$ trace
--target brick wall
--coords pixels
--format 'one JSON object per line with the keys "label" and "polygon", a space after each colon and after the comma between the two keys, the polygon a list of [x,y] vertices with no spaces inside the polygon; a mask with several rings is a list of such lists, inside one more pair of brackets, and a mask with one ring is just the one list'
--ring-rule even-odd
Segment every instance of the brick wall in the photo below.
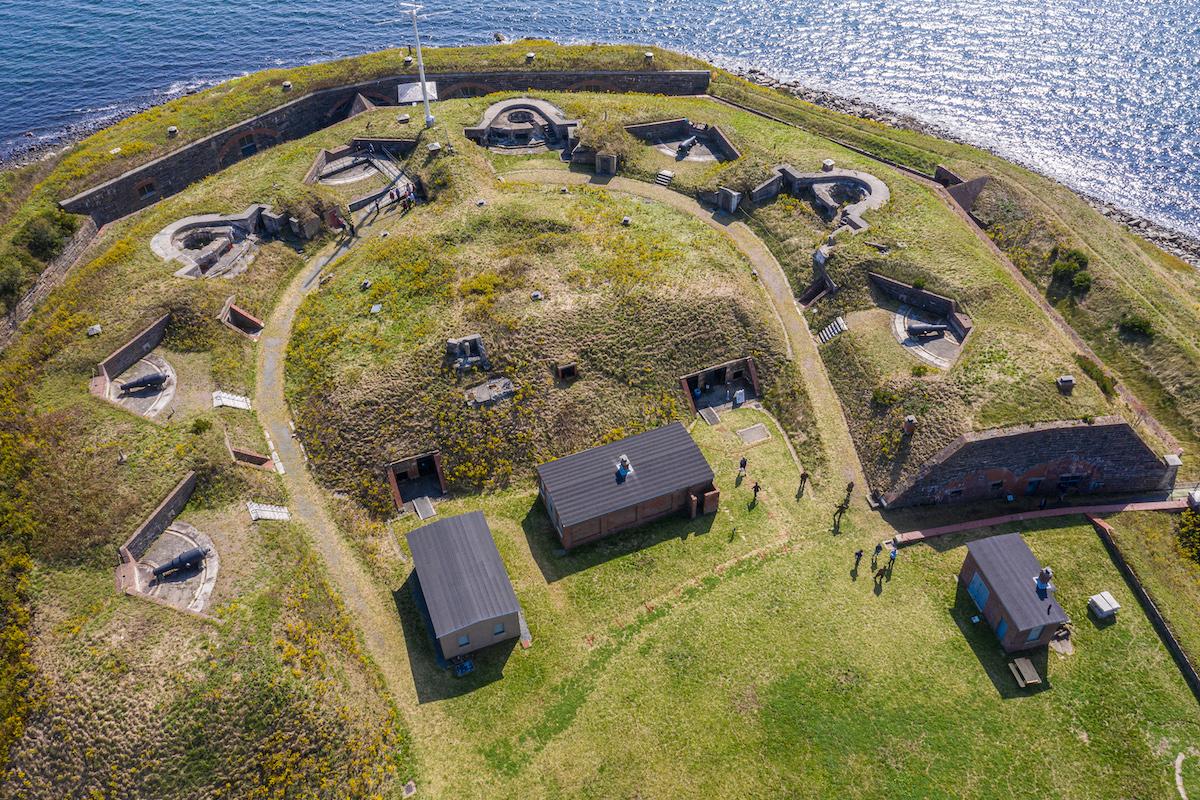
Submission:
{"label": "brick wall", "polygon": [[171,491],[159,505],[119,549],[120,561],[127,563],[140,560],[153,542],[176,518],[189,500],[195,488],[196,476],[194,472],[189,472]]}
{"label": "brick wall", "polygon": [[1120,493],[1169,489],[1174,484],[1177,468],[1168,467],[1146,444],[1128,423],[1118,417],[1103,417],[1090,424],[1082,422],[1052,422],[968,434],[955,440],[938,454],[914,478],[883,497],[888,508],[930,503],[962,501],[1030,495],[1057,495],[1065,480],[1067,493]]}
{"label": "brick wall", "polygon": [[[301,138],[345,119],[358,94],[383,102],[394,101],[398,85],[415,81],[414,75],[401,75],[348,86],[331,88],[305,95],[190,144],[115,178],[62,201],[60,206],[72,213],[90,215],[99,225],[117,219],[179,192],[191,184],[259,150],[284,141]],[[437,82],[441,100],[496,92],[533,90],[634,92],[670,95],[697,95],[707,91],[710,75],[709,71],[575,72],[428,73],[427,80]],[[243,153],[244,138],[249,136],[253,146]]]}

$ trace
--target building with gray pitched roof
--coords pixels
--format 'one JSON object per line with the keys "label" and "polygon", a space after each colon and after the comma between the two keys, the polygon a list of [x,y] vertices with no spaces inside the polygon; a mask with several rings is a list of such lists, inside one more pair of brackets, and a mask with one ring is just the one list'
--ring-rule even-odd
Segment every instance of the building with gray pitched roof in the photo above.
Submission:
{"label": "building with gray pitched roof", "polygon": [[671,514],[686,513],[691,517],[716,512],[720,494],[713,484],[714,472],[682,423],[677,422],[548,462],[537,467],[539,488],[545,507],[564,547],[569,549],[631,527],[638,526]]}
{"label": "building with gray pitched roof", "polygon": [[448,659],[518,636],[520,607],[510,580],[483,514],[479,511],[441,519],[412,531],[407,537],[416,575],[418,599],[427,611],[433,635],[444,657]]}

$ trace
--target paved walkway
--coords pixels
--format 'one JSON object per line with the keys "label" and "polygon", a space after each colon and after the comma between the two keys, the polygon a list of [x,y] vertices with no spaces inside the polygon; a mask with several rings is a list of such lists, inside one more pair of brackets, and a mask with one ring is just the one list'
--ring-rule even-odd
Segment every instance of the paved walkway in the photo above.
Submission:
{"label": "paved walkway", "polygon": [[788,340],[788,355],[799,363],[805,379],[818,431],[834,465],[841,465],[841,474],[836,481],[823,481],[831,490],[842,491],[842,481],[853,481],[860,487],[866,484],[839,400],[826,372],[815,342],[799,309],[784,271],[769,249],[746,224],[725,213],[707,209],[694,199],[665,187],[621,177],[607,177],[555,169],[528,169],[506,173],[501,177],[507,181],[552,184],[592,184],[612,191],[650,199],[692,216],[728,236],[752,264],[768,294]]}
{"label": "paved walkway", "polygon": [[1050,509],[1022,512],[897,534],[893,540],[897,546],[908,545],[945,535],[1016,522],[1073,515],[1089,515],[1139,511],[1161,511],[1176,512],[1185,510],[1187,506],[1187,499],[1173,499],[1164,501],[1132,502],[1086,506],[1067,506]]}

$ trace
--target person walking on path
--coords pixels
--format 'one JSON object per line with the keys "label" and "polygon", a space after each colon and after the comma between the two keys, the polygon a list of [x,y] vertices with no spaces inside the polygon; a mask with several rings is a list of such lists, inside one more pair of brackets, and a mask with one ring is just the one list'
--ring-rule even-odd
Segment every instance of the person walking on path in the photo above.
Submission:
{"label": "person walking on path", "polygon": [[744,455],[739,462],[739,476],[743,476],[746,474],[748,461]]}

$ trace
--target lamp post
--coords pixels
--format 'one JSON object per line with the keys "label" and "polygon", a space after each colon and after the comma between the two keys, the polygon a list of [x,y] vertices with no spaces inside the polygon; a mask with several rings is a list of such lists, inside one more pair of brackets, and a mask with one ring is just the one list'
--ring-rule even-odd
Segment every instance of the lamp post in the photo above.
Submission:
{"label": "lamp post", "polygon": [[432,127],[435,121],[430,109],[429,101],[425,78],[419,30],[417,24],[417,13],[424,7],[416,4],[400,1],[399,5],[402,11],[410,15],[412,23],[416,45],[416,53],[418,68],[418,74],[425,113],[425,124],[427,128]]}

